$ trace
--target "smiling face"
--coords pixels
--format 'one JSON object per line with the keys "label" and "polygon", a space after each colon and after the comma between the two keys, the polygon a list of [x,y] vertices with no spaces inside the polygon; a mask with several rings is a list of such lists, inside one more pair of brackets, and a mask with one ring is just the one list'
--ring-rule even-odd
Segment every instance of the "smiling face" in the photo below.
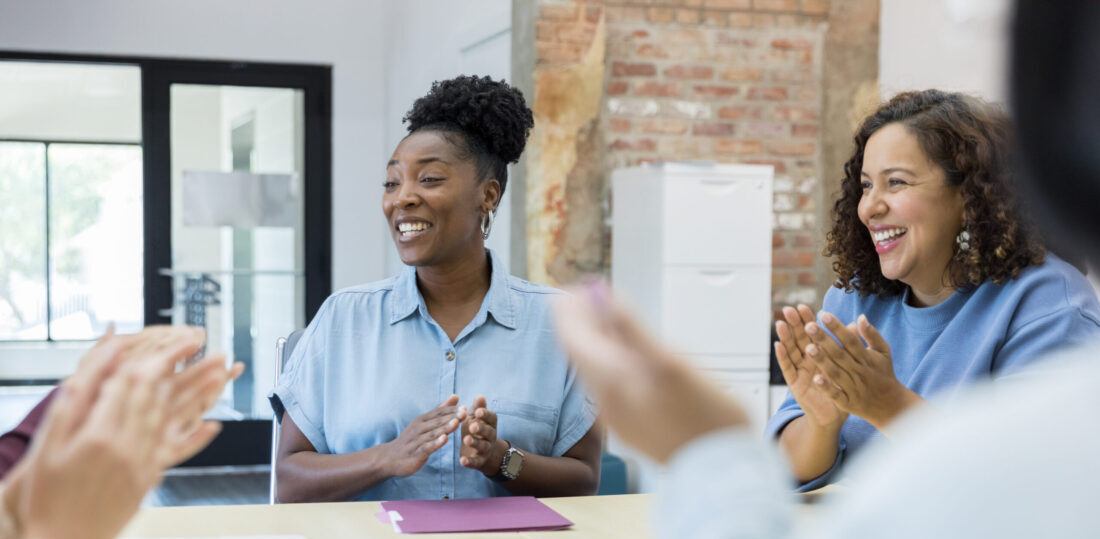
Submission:
{"label": "smiling face", "polygon": [[861,178],[863,192],[858,207],[858,215],[872,237],[884,277],[909,284],[916,296],[942,294],[944,290],[944,274],[954,252],[955,238],[962,226],[964,203],[959,189],[946,183],[944,170],[933,162],[922,150],[916,137],[904,125],[893,123],[880,128],[868,140],[864,151]]}
{"label": "smiling face", "polygon": [[474,158],[463,158],[458,150],[440,131],[426,131],[411,133],[396,148],[387,167],[387,175],[384,184],[383,211],[402,262],[411,266],[434,266],[460,262],[471,256],[483,256],[484,242],[481,235],[480,224],[485,212],[495,207],[500,192],[499,183],[493,179],[479,181]]}

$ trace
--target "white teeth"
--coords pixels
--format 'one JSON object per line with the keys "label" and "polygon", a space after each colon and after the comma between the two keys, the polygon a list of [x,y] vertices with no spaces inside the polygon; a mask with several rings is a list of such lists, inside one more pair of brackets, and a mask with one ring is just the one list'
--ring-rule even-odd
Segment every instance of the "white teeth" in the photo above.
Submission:
{"label": "white teeth", "polygon": [[872,236],[875,242],[880,242],[887,241],[906,232],[908,230],[904,228],[893,228],[876,232],[872,232]]}
{"label": "white teeth", "polygon": [[398,230],[404,235],[409,235],[430,228],[430,224],[422,222],[415,222],[413,223],[402,223],[397,226]]}

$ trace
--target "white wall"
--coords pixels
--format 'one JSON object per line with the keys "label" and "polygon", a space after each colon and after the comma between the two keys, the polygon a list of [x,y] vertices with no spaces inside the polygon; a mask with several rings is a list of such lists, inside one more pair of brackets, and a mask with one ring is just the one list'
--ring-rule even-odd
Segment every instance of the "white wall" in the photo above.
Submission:
{"label": "white wall", "polygon": [[1006,102],[1006,86],[1007,34],[1011,8],[1011,0],[881,0],[879,73],[881,96],[888,98],[901,90],[934,88],[972,93],[993,101]]}
{"label": "white wall", "polygon": [[187,2],[109,0],[58,0],[42,1],[0,0],[0,49],[28,51],[333,64],[333,287],[338,288],[385,277],[385,250],[390,248],[385,225],[380,215],[380,181],[389,149],[385,147],[385,59],[389,2],[365,2],[350,0],[317,0],[308,3],[285,0],[194,0]]}
{"label": "white wall", "polygon": [[[391,33],[386,63],[387,91],[385,150],[387,159],[407,133],[406,125],[400,121],[416,99],[427,93],[433,81],[447,79],[463,74],[488,75],[497,80],[510,78],[511,40],[511,0],[418,0],[414,2],[403,0],[390,0],[388,28]],[[492,234],[486,245],[498,253],[507,269],[510,263],[510,220],[512,216],[508,191],[499,206]],[[392,274],[401,270],[402,264],[390,241],[387,250],[388,271]],[[371,177],[380,185],[383,177],[381,172]],[[367,208],[380,213],[380,208]]]}
{"label": "white wall", "polygon": [[[1012,0],[882,0],[880,18],[880,94],[884,100],[902,90],[934,88],[972,93],[993,101],[1006,104],[1008,99],[1008,74]],[[1100,295],[1100,272],[1091,267],[1087,276]]]}

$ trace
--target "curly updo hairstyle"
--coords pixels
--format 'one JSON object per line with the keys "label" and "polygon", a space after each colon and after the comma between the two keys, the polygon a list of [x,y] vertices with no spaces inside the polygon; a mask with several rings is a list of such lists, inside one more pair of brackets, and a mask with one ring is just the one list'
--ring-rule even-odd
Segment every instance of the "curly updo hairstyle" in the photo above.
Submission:
{"label": "curly updo hairstyle", "polygon": [[524,149],[528,135],[534,124],[533,116],[521,92],[503,81],[494,81],[490,77],[464,76],[434,82],[428,94],[416,100],[402,121],[407,122],[409,135],[422,130],[438,131],[457,148],[461,159],[474,158],[479,180],[494,178],[500,182],[502,196],[507,183],[507,165],[518,160]]}
{"label": "curly updo hairstyle", "polygon": [[1043,263],[1046,251],[1034,229],[1025,219],[1014,189],[1009,153],[1012,133],[1011,123],[1002,110],[974,97],[934,90],[900,93],[864,120],[854,138],[855,150],[847,162],[840,195],[832,210],[832,229],[828,233],[824,255],[835,257],[832,266],[837,275],[835,286],[862,295],[897,295],[905,290],[906,284],[883,276],[870,234],[858,217],[858,205],[862,196],[861,173],[867,140],[881,128],[892,123],[899,123],[915,136],[923,152],[944,171],[946,183],[959,188],[964,202],[963,230],[968,231],[970,249],[964,251],[956,245],[945,276],[946,284],[958,288],[981,285],[987,279],[999,284],[1016,277],[1023,268]]}

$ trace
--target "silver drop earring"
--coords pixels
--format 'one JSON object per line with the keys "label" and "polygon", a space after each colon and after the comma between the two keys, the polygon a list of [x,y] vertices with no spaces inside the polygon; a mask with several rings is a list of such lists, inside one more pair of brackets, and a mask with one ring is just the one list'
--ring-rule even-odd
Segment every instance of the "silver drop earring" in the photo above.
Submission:
{"label": "silver drop earring", "polygon": [[481,220],[481,230],[483,239],[488,240],[493,224],[494,216],[494,212],[491,210],[486,213],[485,217]]}
{"label": "silver drop earring", "polygon": [[970,248],[970,237],[969,233],[965,229],[958,234],[956,238],[956,242],[958,246],[961,251],[968,251]]}

